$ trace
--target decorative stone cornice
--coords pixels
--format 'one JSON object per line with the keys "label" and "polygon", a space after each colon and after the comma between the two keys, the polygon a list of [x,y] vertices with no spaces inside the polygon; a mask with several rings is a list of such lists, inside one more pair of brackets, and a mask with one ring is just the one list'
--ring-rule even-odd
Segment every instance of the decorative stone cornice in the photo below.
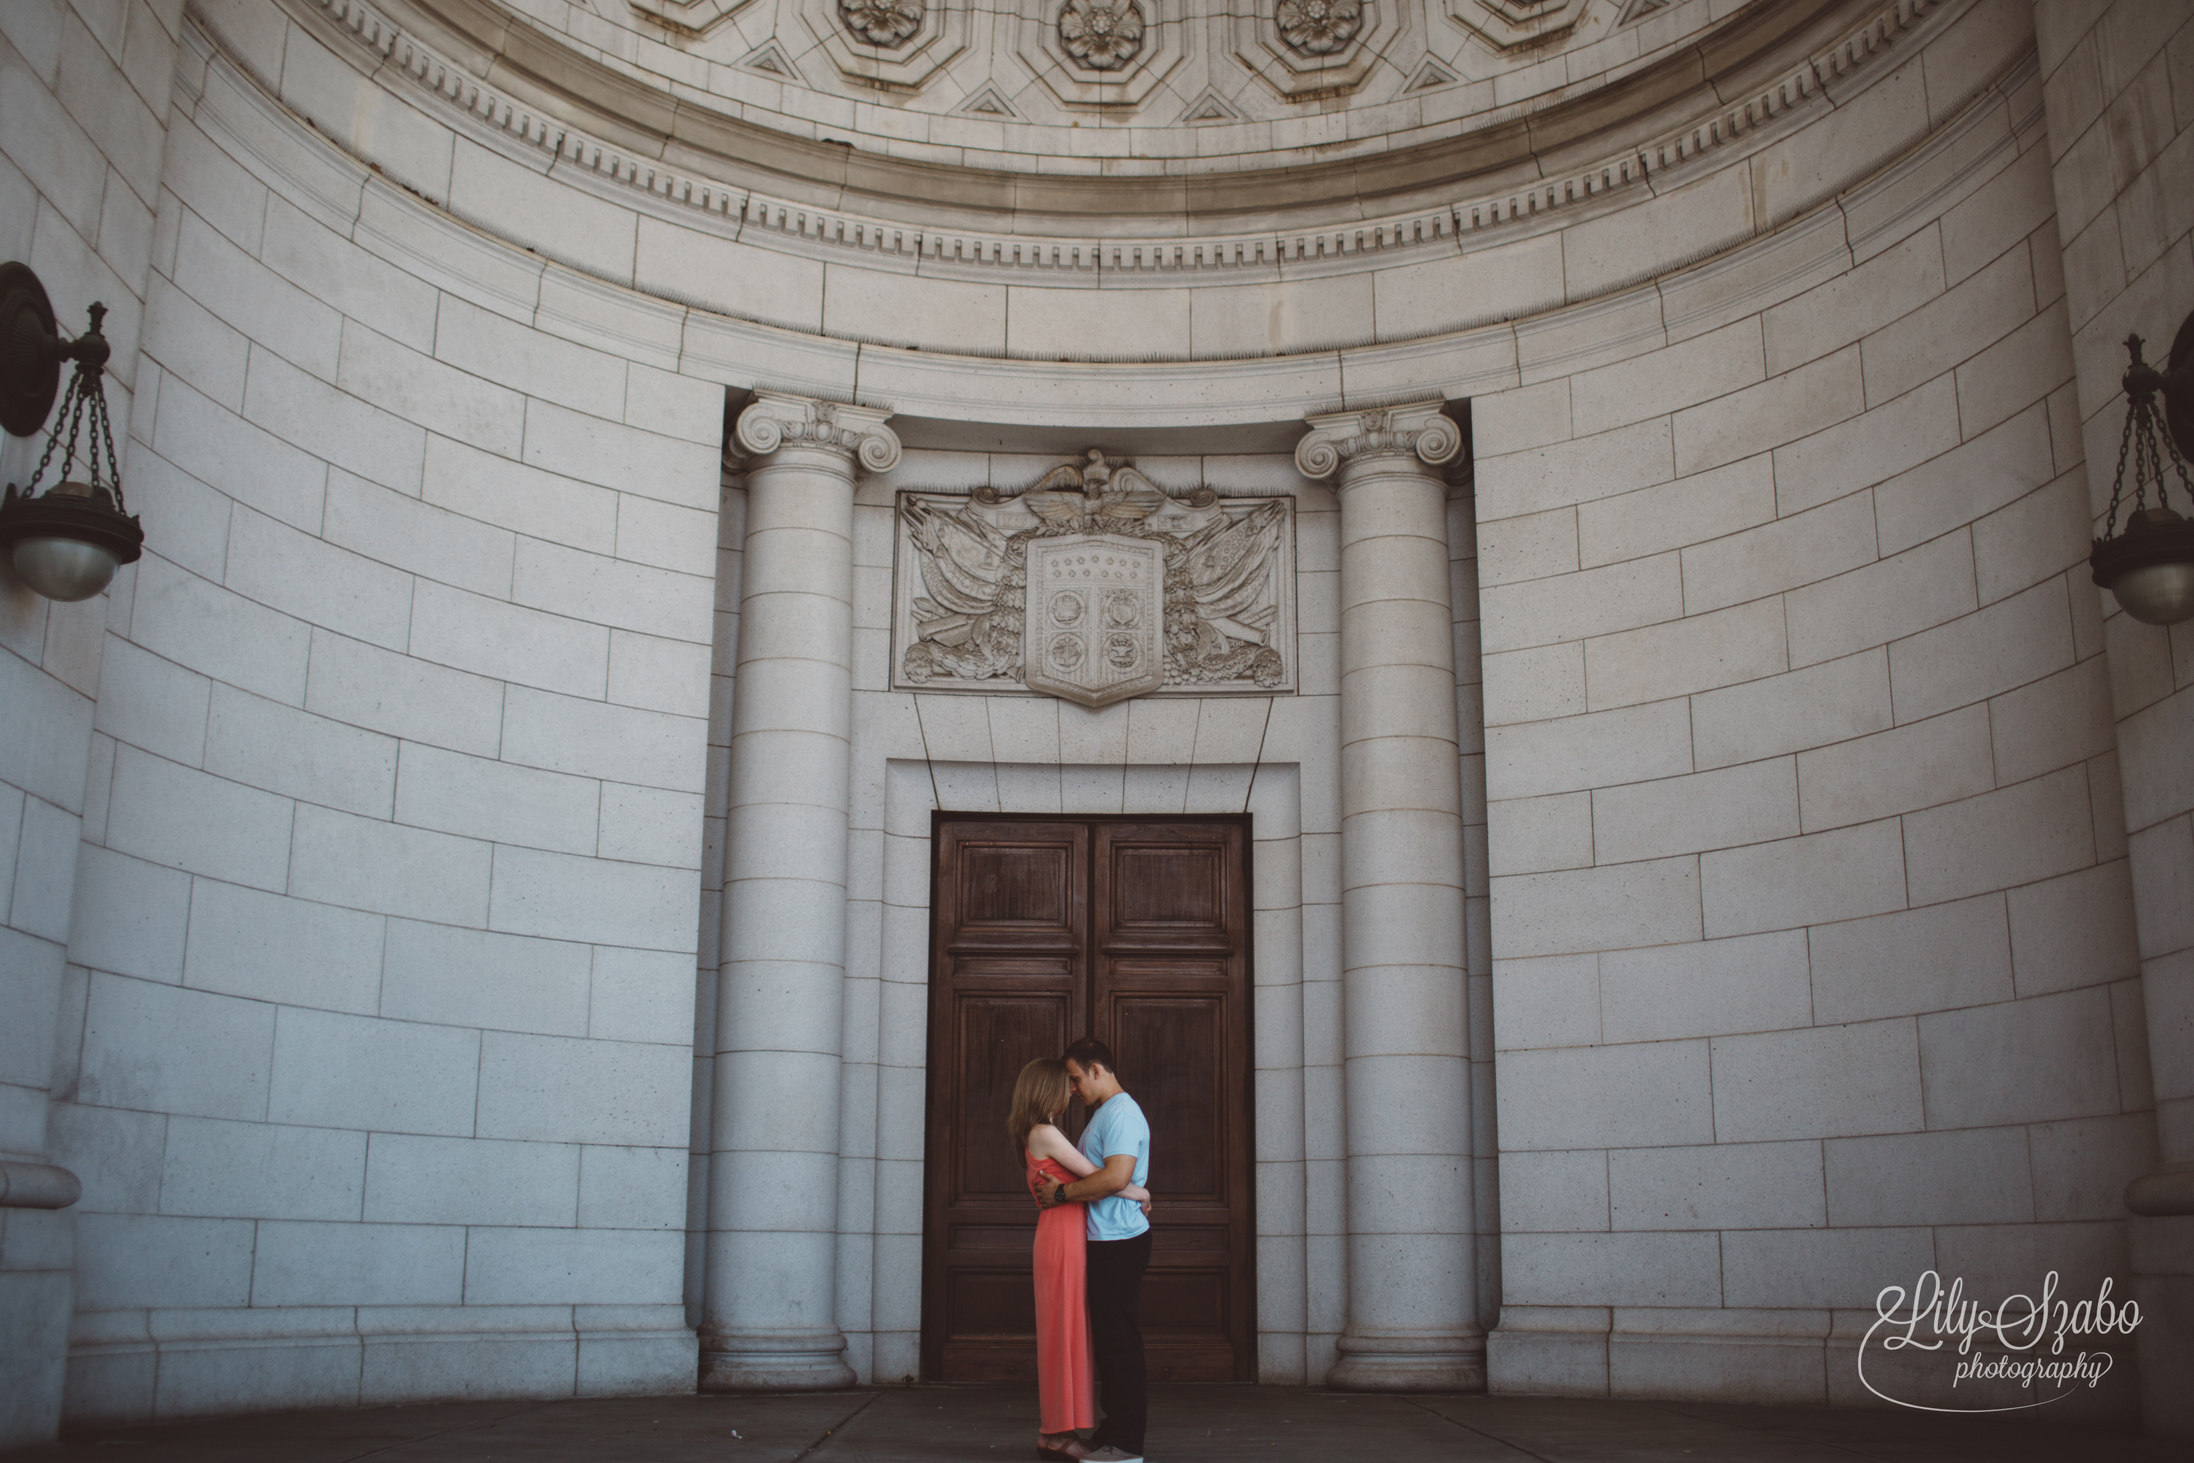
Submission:
{"label": "decorative stone cornice", "polygon": [[[1803,55],[1690,120],[1585,166],[1482,193],[1458,175],[1453,200],[1379,217],[1252,233],[1099,237],[938,227],[770,196],[734,180],[739,160],[687,142],[668,149],[631,120],[605,114],[596,132],[570,124],[564,103],[529,96],[519,72],[496,70],[504,86],[484,80],[363,0],[282,0],[319,16],[372,55],[385,82],[424,90],[452,121],[547,161],[561,177],[629,198],[680,222],[773,250],[824,259],[865,259],[948,278],[988,281],[1003,277],[1094,284],[1101,277],[1185,277],[1219,284],[1358,272],[1374,263],[1406,264],[1486,247],[1657,191],[1661,174],[1686,172],[1711,158],[1742,156],[1826,107],[1826,94],[1860,71],[1884,74],[1878,58],[1907,55],[1915,29],[1960,13],[1971,0],[1888,0],[1826,49]],[[1217,212],[1256,193],[1258,173],[1243,173],[1197,185]],[[1088,180],[1059,179],[1045,196],[1063,202]],[[1115,219],[1131,199],[1107,195],[1102,212]],[[723,122],[696,136],[731,137],[741,124]],[[904,165],[877,158],[867,171],[882,178]],[[912,176],[922,169],[904,164],[912,197],[932,191]],[[1149,179],[1121,180],[1125,193],[1152,193]],[[1297,168],[1285,184],[1291,195],[1307,185]]]}
{"label": "decorative stone cornice", "polygon": [[787,445],[818,447],[838,453],[871,472],[887,472],[898,463],[902,449],[898,438],[885,423],[891,414],[888,410],[822,401],[763,389],[755,392],[753,400],[739,416],[734,433],[739,447],[752,456],[766,456]]}
{"label": "decorative stone cornice", "polygon": [[1313,430],[1298,444],[1294,455],[1298,470],[1311,479],[1323,479],[1335,473],[1345,462],[1378,455],[1412,455],[1428,466],[1439,466],[1453,459],[1461,449],[1460,426],[1444,412],[1445,400],[1434,399],[1409,404],[1314,415],[1304,419]]}

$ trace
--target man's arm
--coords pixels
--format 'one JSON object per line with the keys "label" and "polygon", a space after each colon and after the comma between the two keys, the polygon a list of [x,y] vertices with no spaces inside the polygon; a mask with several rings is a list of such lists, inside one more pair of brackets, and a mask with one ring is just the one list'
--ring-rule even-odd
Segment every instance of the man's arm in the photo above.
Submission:
{"label": "man's arm", "polygon": [[1061,1202],[1097,1200],[1114,1195],[1132,1183],[1137,1159],[1133,1154],[1107,1155],[1103,1169],[1070,1184],[1045,1187],[1045,1207]]}

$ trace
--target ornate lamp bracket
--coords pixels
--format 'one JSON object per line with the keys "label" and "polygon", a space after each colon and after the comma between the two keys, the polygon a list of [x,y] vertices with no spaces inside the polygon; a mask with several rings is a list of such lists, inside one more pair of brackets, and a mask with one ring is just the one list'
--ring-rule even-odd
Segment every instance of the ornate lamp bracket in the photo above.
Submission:
{"label": "ornate lamp bracket", "polygon": [[44,424],[58,394],[62,363],[75,360],[103,368],[110,350],[96,326],[84,336],[71,341],[60,337],[55,313],[41,281],[27,265],[12,260],[0,265],[0,425],[15,436],[33,437]]}

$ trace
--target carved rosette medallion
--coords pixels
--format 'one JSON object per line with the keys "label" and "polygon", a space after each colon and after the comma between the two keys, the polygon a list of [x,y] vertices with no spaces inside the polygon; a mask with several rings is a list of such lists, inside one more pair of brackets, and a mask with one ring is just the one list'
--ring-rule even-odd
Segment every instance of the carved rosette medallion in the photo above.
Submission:
{"label": "carved rosette medallion", "polygon": [[920,29],[927,10],[925,0],[839,0],[839,13],[848,30],[858,39],[879,47],[888,49],[900,46]]}
{"label": "carved rosette medallion", "polygon": [[1026,552],[1028,603],[1022,650],[1025,683],[1032,689],[1095,707],[1158,689],[1164,684],[1163,626],[1165,569],[1162,543],[1114,534],[1076,535],[1032,542]]}
{"label": "carved rosette medallion", "polygon": [[1089,69],[1105,71],[1122,69],[1142,51],[1145,26],[1143,11],[1137,0],[1065,0],[1057,24],[1061,44],[1070,56]]}
{"label": "carved rosette medallion", "polygon": [[1282,37],[1291,49],[1305,56],[1330,55],[1343,49],[1361,30],[1363,19],[1363,0],[1278,0],[1276,22]]}
{"label": "carved rosette medallion", "polygon": [[1095,707],[1162,690],[1273,693],[1294,689],[1292,498],[1222,499],[1208,487],[1173,496],[1136,471],[1093,451],[1085,463],[1056,468],[1027,491],[901,494],[894,590],[893,683],[900,688],[1010,692],[1021,687]]}

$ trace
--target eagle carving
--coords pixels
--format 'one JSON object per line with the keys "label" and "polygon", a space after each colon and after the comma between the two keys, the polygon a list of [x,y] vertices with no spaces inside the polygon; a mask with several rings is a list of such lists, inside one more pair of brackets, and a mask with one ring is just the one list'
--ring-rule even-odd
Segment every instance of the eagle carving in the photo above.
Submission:
{"label": "eagle carving", "polygon": [[1289,668],[1274,635],[1284,601],[1279,577],[1293,567],[1279,551],[1291,525],[1286,499],[1226,504],[1207,486],[1176,497],[1130,466],[1092,448],[1084,461],[1057,467],[1019,493],[983,488],[957,501],[911,492],[900,497],[903,531],[920,579],[911,600],[912,634],[898,665],[902,680],[917,686],[1016,679],[1036,690],[1095,706],[1175,686],[1272,691],[1286,685]]}

